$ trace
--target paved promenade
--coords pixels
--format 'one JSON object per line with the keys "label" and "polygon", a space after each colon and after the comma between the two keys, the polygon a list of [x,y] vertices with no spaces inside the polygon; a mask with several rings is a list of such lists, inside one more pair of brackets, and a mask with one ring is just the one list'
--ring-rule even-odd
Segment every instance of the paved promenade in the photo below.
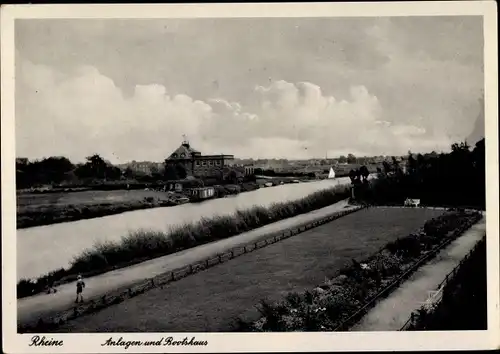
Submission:
{"label": "paved promenade", "polygon": [[438,253],[436,257],[421,267],[406,281],[396,290],[386,298],[382,300],[362,318],[363,319],[350,330],[353,331],[396,331],[400,330],[409,318],[412,312],[421,307],[428,297],[428,292],[435,290],[446,277],[474,247],[481,238],[485,235],[486,229],[486,220],[484,216],[480,221]]}

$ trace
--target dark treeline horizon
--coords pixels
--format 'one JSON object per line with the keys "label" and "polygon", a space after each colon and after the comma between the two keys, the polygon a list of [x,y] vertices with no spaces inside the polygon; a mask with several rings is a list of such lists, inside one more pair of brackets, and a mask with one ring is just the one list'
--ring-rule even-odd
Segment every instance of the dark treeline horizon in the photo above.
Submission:
{"label": "dark treeline horizon", "polygon": [[486,168],[485,139],[483,138],[472,147],[465,142],[452,144],[451,152],[446,154],[426,155],[410,153],[406,162],[405,169],[395,158],[391,163],[385,162],[378,172],[378,178],[366,188],[368,183],[363,184],[360,179],[352,179],[354,184],[358,185],[356,198],[371,204],[386,205],[395,205],[400,204],[407,198],[420,199],[422,205],[459,206],[477,207],[485,211],[486,201]]}
{"label": "dark treeline horizon", "polygon": [[[399,154],[383,154],[363,155],[350,153],[345,155],[330,156],[303,158],[295,158],[273,157],[268,158],[258,157],[238,157],[233,160],[238,161],[251,161],[255,162],[268,161],[307,161],[328,160],[332,160],[342,162],[347,162],[349,156],[353,156],[357,159],[370,159],[384,157],[384,158],[399,157],[403,157],[407,156],[407,153]],[[24,160],[31,163],[38,162],[52,158],[63,158],[69,161],[76,166],[87,163],[88,157],[84,160],[75,162],[64,155],[53,155],[51,156],[35,157],[17,156],[15,161]],[[138,160],[132,159],[125,162],[118,162],[114,163],[108,160],[102,155],[96,152],[91,156],[99,156],[106,162],[114,166],[122,166],[137,163],[141,163],[162,164],[164,161],[150,160]],[[421,154],[446,153],[450,151],[441,151],[431,150],[433,151],[421,152]]]}
{"label": "dark treeline horizon", "polygon": [[[134,163],[152,163],[150,173],[143,172],[133,169],[134,161],[122,164],[113,164],[98,154],[87,157],[85,163],[72,163],[66,156],[51,156],[46,158],[31,160],[27,158],[16,158],[16,189],[47,185],[70,184],[84,184],[101,181],[138,180],[138,181],[163,180],[167,177],[175,175],[183,175],[183,173],[174,173],[164,169],[164,162],[151,162],[147,161]],[[451,145],[451,152],[440,152],[420,153],[410,152],[406,155],[390,156],[376,155],[369,157],[357,157],[352,154],[331,158],[299,160],[292,161],[303,161],[320,160],[327,164],[332,161],[341,163],[364,165],[368,164],[381,163],[385,166],[391,159],[404,158],[407,163],[411,163],[413,156],[431,158],[448,155],[454,152],[457,146],[465,146],[469,149],[467,142]],[[240,158],[235,161],[291,161],[286,159],[261,159],[253,160]],[[374,161],[382,156],[385,161]],[[126,166],[126,168],[119,168],[119,166]],[[484,137],[479,143],[484,141]]]}

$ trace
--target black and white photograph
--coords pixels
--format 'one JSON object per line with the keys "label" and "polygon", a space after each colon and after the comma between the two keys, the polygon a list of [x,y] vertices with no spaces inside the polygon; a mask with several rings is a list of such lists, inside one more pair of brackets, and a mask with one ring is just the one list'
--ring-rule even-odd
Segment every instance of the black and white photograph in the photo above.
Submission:
{"label": "black and white photograph", "polygon": [[[405,4],[421,13],[389,11],[390,3],[372,3],[366,6],[385,8],[368,16],[360,3],[341,13],[342,4],[202,5],[162,5],[155,10],[138,5],[125,16],[120,14],[121,5],[87,6],[80,13],[70,5],[54,5],[63,15],[26,7],[26,17],[18,6],[2,7],[2,236],[3,308],[12,314],[2,319],[13,335],[9,348],[29,352],[82,352],[217,351],[215,335],[256,335],[230,347],[234,350],[267,350],[256,342],[279,331],[301,336],[303,349],[308,336],[321,335],[322,348],[372,348],[360,339],[349,338],[351,344],[332,343],[332,335],[386,335],[382,348],[402,348],[387,339],[403,335],[410,350],[412,336],[441,334],[458,350],[460,339],[482,336],[482,349],[498,347],[498,120],[497,101],[496,4],[480,2],[461,2],[466,7],[434,7],[425,14],[426,2]],[[284,338],[272,348],[294,348]]]}

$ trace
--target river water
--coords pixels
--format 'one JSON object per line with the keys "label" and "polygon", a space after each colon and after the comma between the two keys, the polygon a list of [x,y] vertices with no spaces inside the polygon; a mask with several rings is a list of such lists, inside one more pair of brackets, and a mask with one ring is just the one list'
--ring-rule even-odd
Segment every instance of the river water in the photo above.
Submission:
{"label": "river water", "polygon": [[230,197],[205,201],[201,203],[190,203],[172,207],[165,207],[133,211],[97,218],[22,229],[17,230],[17,279],[26,278],[33,278],[62,267],[68,267],[73,258],[84,250],[92,247],[96,242],[117,241],[130,232],[142,229],[167,231],[169,227],[190,222],[195,222],[204,217],[232,214],[237,210],[246,209],[256,205],[268,206],[274,203],[299,199],[316,191],[343,184],[349,184],[349,177],[332,180],[324,180],[312,182],[282,185],[243,193]]}

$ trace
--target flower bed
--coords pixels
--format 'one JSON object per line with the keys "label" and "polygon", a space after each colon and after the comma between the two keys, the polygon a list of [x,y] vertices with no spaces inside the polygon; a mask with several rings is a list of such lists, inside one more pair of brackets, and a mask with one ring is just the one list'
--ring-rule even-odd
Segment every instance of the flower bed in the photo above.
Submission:
{"label": "flower bed", "polygon": [[290,293],[281,301],[275,303],[261,302],[259,309],[261,313],[261,319],[251,323],[240,322],[238,330],[253,331],[332,331],[340,328],[345,329],[344,321],[348,319],[367,303],[379,297],[380,292],[389,287],[403,275],[408,273],[420,260],[424,256],[447,240],[455,238],[475,223],[481,218],[481,214],[475,211],[454,210],[445,212],[442,216],[428,221],[421,230],[388,244],[378,252],[362,262],[354,261],[339,272],[337,276],[312,290],[301,293]]}

